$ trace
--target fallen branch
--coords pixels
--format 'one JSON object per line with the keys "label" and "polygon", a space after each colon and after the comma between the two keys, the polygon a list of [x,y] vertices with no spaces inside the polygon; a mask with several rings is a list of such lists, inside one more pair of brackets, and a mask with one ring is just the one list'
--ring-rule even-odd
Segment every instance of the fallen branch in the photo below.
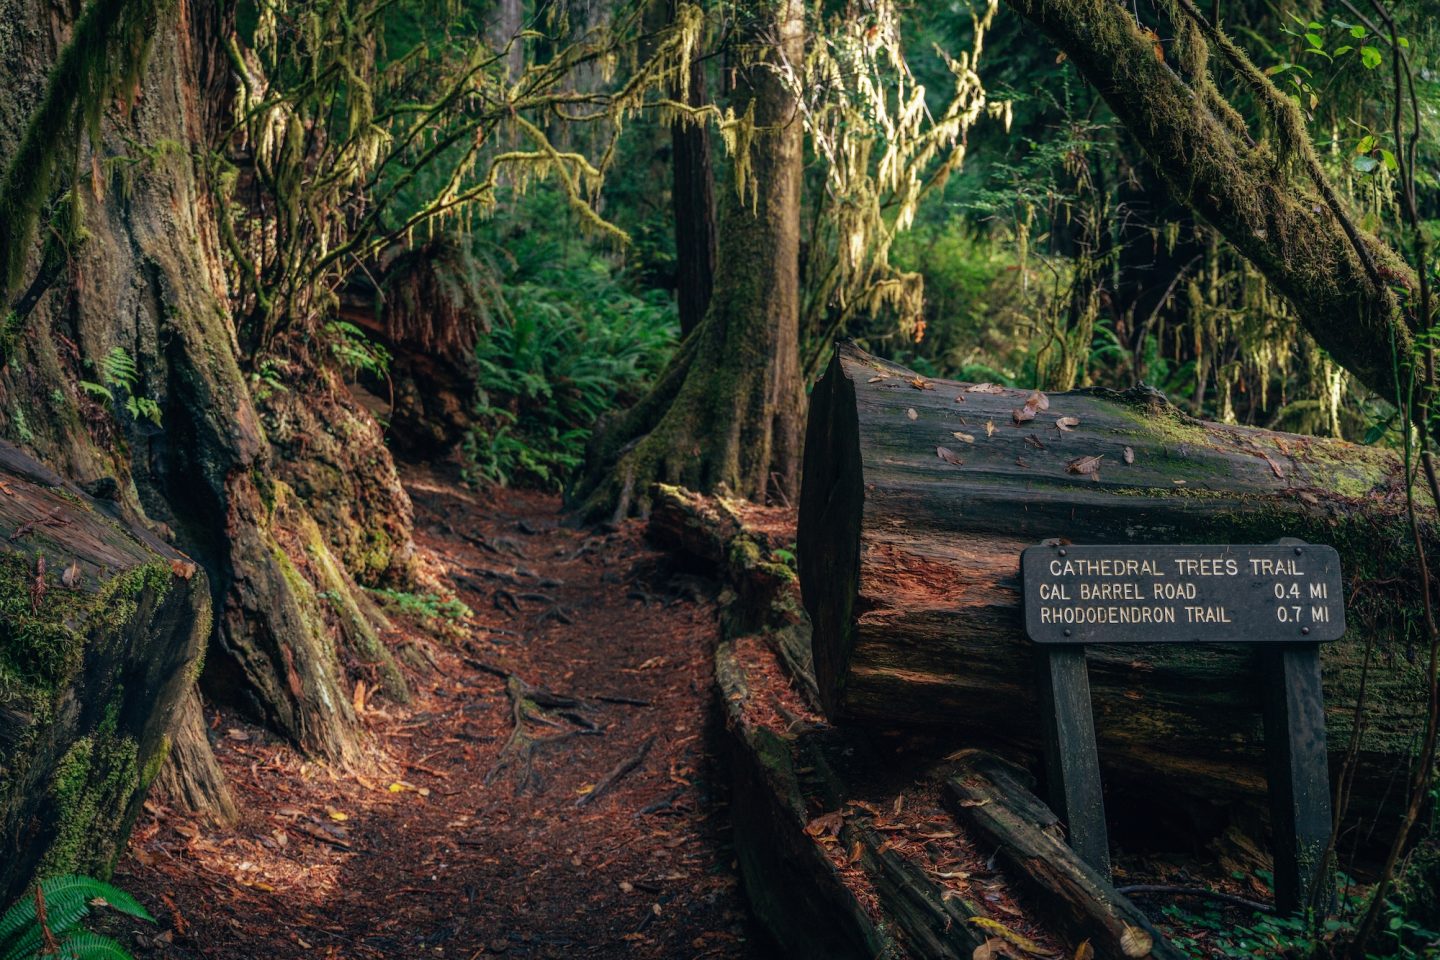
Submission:
{"label": "fallen branch", "polygon": [[618,782],[641,765],[653,745],[655,738],[653,735],[645,740],[635,754],[618,765],[609,773],[588,793],[580,797],[575,803],[575,807],[585,807],[613,788]]}

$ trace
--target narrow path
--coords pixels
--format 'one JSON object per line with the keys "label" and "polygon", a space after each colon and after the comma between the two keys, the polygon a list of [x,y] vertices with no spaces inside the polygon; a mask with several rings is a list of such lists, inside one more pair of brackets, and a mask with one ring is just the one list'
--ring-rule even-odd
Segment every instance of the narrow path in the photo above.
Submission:
{"label": "narrow path", "polygon": [[151,804],[117,874],[161,918],[156,937],[136,955],[225,960],[303,957],[596,957],[757,959],[763,955],[745,911],[730,852],[723,782],[711,752],[715,731],[710,668],[716,613],[706,585],[675,573],[632,524],[610,533],[564,527],[555,498],[523,493],[475,494],[427,472],[408,477],[416,507],[417,541],[476,614],[472,624],[442,626],[442,639],[430,642],[410,631],[416,657],[435,666],[412,675],[418,694],[407,707],[372,702],[363,714],[375,740],[375,769],[346,774],[310,762],[235,717],[212,714],[218,754],[245,813],[233,831],[213,830]]}

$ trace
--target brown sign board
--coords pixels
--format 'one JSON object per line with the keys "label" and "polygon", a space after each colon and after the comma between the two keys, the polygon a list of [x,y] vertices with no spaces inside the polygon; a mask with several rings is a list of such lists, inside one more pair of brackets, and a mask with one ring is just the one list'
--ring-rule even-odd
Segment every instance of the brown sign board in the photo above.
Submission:
{"label": "brown sign board", "polygon": [[1023,550],[1021,558],[1026,632],[1034,642],[1044,644],[1184,642],[1250,643],[1263,642],[1311,643],[1338,640],[1345,632],[1344,594],[1338,553],[1330,546],[1290,543],[1257,545],[1042,545]]}

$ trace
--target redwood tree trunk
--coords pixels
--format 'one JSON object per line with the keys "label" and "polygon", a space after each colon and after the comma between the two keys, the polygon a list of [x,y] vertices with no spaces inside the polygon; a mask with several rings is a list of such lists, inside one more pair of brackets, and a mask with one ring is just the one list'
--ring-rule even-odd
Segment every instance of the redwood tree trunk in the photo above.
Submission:
{"label": "redwood tree trunk", "polygon": [[[0,374],[0,434],[112,504],[115,510],[175,545],[205,569],[214,601],[215,627],[205,673],[207,691],[244,709],[314,755],[345,761],[360,758],[360,738],[348,695],[351,685],[337,658],[335,614],[316,592],[327,578],[311,576],[334,561],[324,540],[307,534],[314,521],[275,478],[272,454],[237,360],[210,188],[189,147],[207,150],[222,119],[228,73],[220,45],[230,26],[212,4],[171,6],[159,18],[133,107],[107,113],[98,143],[82,133],[79,148],[57,129],[51,148],[62,153],[62,184],[83,200],[83,241],[70,245],[52,286],[26,301],[27,312]],[[0,0],[0,22],[46,25],[31,31],[0,31],[0,80],[7,92],[0,114],[0,169],[7,165],[75,26],[41,0]],[[106,381],[106,359],[119,349],[133,359],[139,376],[128,388]],[[158,406],[159,424],[131,415],[124,403],[130,391]],[[34,242],[21,291],[42,271],[39,240]],[[107,384],[115,400],[100,400],[82,382]]]}
{"label": "redwood tree trunk", "polygon": [[[706,123],[688,123],[677,120],[671,123],[673,175],[672,193],[677,269],[677,303],[682,336],[688,336],[702,321],[708,309],[713,287],[717,245],[710,133]],[[707,103],[704,63],[698,59],[691,63],[686,103],[697,108]]]}
{"label": "redwood tree trunk", "polygon": [[730,102],[739,117],[752,112],[755,131],[745,182],[722,190],[717,271],[709,309],[648,396],[613,424],[598,432],[579,492],[591,514],[648,510],[647,491],[653,481],[678,483],[703,492],[724,488],[737,495],[760,499],[771,493],[787,499],[798,490],[802,421],[805,403],[799,360],[799,225],[803,131],[793,88],[779,75],[789,64],[798,69],[804,54],[804,5],[798,0],[772,0],[751,9],[741,27],[744,44],[752,45],[752,60],[742,56]]}

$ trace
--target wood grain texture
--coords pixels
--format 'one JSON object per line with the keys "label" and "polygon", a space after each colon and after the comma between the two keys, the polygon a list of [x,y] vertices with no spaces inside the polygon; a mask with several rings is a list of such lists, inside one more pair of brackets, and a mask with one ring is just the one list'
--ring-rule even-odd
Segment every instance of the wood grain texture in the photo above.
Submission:
{"label": "wood grain texture", "polygon": [[[1405,755],[1407,737],[1420,708],[1417,667],[1403,656],[1417,613],[1399,460],[1386,451],[1335,441],[1197,421],[1180,414],[1153,391],[1084,390],[1048,397],[1049,408],[1018,424],[1029,391],[971,389],[969,385],[923,378],[843,344],[812,395],[798,536],[798,559],[804,602],[813,622],[814,665],[821,699],[833,720],[952,725],[966,736],[1034,757],[1040,744],[1033,648],[1023,633],[1018,556],[1024,548],[1054,537],[1077,543],[1268,543],[1286,536],[1333,545],[1340,551],[1350,604],[1350,633],[1325,649],[1325,686],[1331,745],[1347,742],[1367,640],[1376,642],[1355,798],[1358,810],[1378,804],[1387,777]],[[1239,799],[1263,805],[1265,777],[1258,661],[1245,646],[1130,645],[1089,647],[1090,680],[1106,787],[1141,784],[1158,796],[1179,794],[1217,808]],[[1075,458],[1101,456],[1099,470],[1089,477],[1067,469]],[[1055,426],[1061,416],[1079,419],[1069,432]],[[1426,537],[1434,538],[1433,517],[1426,517]]]}

